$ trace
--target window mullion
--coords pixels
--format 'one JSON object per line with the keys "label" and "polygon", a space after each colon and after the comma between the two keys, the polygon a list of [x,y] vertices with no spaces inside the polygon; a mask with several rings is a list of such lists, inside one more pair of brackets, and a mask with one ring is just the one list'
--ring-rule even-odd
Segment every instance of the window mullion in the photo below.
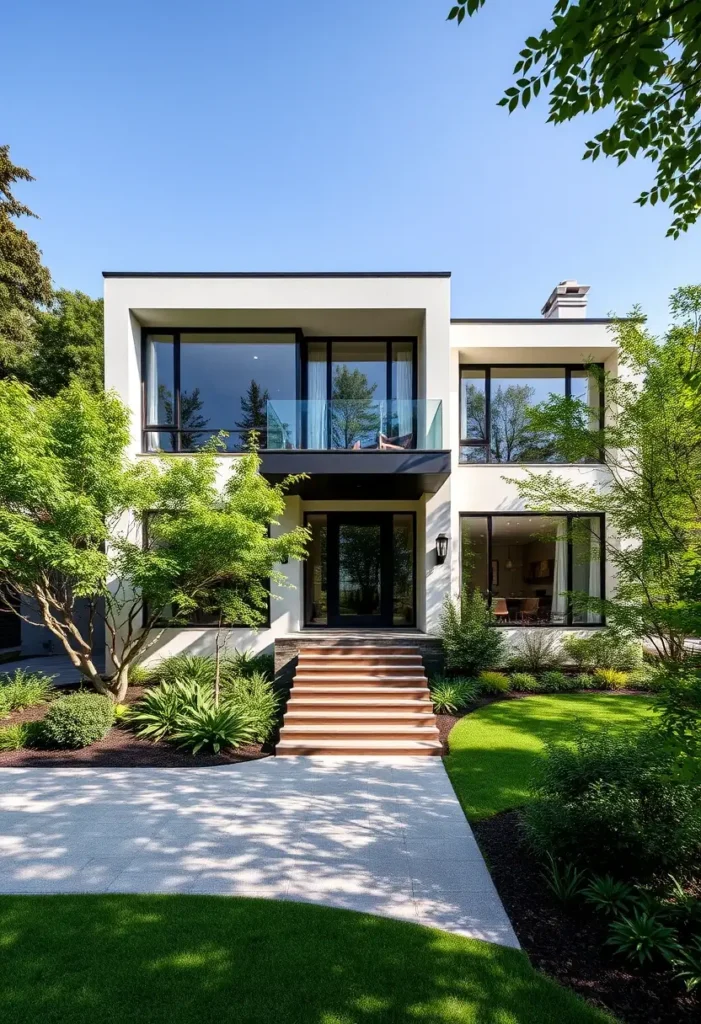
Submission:
{"label": "window mullion", "polygon": [[181,339],[180,332],[174,335],[173,345],[174,343],[174,410],[176,451],[181,451],[181,435],[180,431],[181,425],[181,379],[180,375],[181,363]]}

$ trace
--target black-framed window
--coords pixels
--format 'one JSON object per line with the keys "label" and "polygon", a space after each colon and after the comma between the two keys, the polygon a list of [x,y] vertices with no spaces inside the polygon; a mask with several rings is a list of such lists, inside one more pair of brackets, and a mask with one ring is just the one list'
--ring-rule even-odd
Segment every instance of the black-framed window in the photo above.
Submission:
{"label": "black-framed window", "polygon": [[603,515],[586,513],[554,514],[527,512],[523,513],[460,513],[461,588],[464,592],[478,590],[488,599],[496,626],[601,626],[604,621],[599,611],[578,606],[566,595],[576,593],[595,599],[605,598],[605,520]]}
{"label": "black-framed window", "polygon": [[[199,606],[185,616],[179,617],[176,607],[172,604],[163,608],[155,624],[156,628],[175,628],[179,629],[196,628],[219,628],[218,616]],[[268,592],[264,619],[254,628],[269,628],[271,623],[271,616],[270,579],[266,577],[261,582]],[[163,514],[153,510],[145,515],[142,533],[142,544],[145,549],[153,542],[149,534],[149,524],[156,515]],[[236,628],[249,629],[253,628],[249,624],[241,622],[224,622],[222,628],[229,629]],[[143,614],[144,624],[148,616],[148,606],[144,603]]]}
{"label": "black-framed window", "polygon": [[194,452],[220,431],[227,431],[227,450],[233,452],[246,450],[252,431],[258,432],[261,447],[268,447],[268,401],[295,401],[299,393],[299,348],[300,332],[294,329],[192,329],[167,331],[145,330],[142,336],[142,393],[143,451]]}
{"label": "black-framed window", "polygon": [[580,364],[539,365],[533,364],[513,364],[509,365],[460,365],[460,462],[465,463],[557,463],[566,461],[557,450],[552,436],[534,431],[529,422],[529,410],[552,396],[579,398],[589,406],[593,428],[603,427],[604,399],[600,374]]}
{"label": "black-framed window", "polygon": [[417,353],[415,337],[363,337],[307,338],[302,349],[302,384],[303,414],[301,427],[304,447],[309,449],[378,450],[412,449],[416,447],[417,431]]}

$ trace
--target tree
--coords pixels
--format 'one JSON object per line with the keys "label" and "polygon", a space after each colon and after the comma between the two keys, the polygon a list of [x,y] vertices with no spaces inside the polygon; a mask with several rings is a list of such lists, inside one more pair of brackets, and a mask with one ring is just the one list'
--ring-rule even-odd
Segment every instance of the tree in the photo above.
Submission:
{"label": "tree", "polygon": [[36,329],[39,305],[48,305],[51,299],[51,282],[49,272],[42,264],[40,250],[24,231],[17,227],[15,220],[23,216],[35,217],[31,210],[14,197],[12,190],[17,181],[34,181],[28,170],[13,163],[10,158],[8,145],[0,146],[0,375],[26,374],[37,349]]}
{"label": "tree", "polygon": [[366,374],[356,368],[352,370],[344,364],[336,367],[333,380],[331,412],[331,432],[333,448],[350,449],[356,444],[360,445],[365,437],[369,434],[377,441],[380,425],[377,403],[373,398],[377,385],[369,385]]}
{"label": "tree", "polygon": [[[550,88],[548,121],[559,125],[580,115],[613,107],[614,121],[586,144],[584,159],[596,160],[601,154],[616,158],[619,164],[640,154],[652,162],[656,169],[654,185],[636,198],[639,205],[667,202],[674,215],[667,234],[675,238],[697,220],[701,204],[701,0],[555,0],[550,24],[538,34],[527,38],[514,69],[515,81],[499,102],[511,112]],[[459,24],[484,6],[486,0],[456,0],[447,17]]]}
{"label": "tree", "polygon": [[54,396],[74,378],[80,380],[91,392],[103,389],[104,312],[102,298],[94,299],[81,292],[62,289],[55,292],[47,311],[38,313],[38,348],[29,373],[31,381],[38,392]]}
{"label": "tree", "polygon": [[253,378],[249,385],[245,396],[240,399],[241,404],[242,420],[235,424],[245,435],[244,444],[251,438],[251,432],[265,435],[267,428],[267,403],[269,399],[269,393],[267,389],[261,390],[260,386]]}
{"label": "tree", "polygon": [[[682,663],[687,656],[686,637],[701,635],[701,396],[691,382],[701,368],[701,285],[677,289],[670,300],[674,323],[663,338],[655,338],[645,330],[639,308],[628,319],[615,322],[613,329],[619,344],[619,364],[623,372],[617,377],[592,367],[591,372],[600,374],[605,394],[605,426],[592,428],[591,411],[584,400],[553,396],[530,414],[532,429],[548,433],[567,462],[600,461],[602,454],[609,473],[605,486],[580,484],[551,472],[541,475],[527,470],[525,478],[513,481],[529,507],[543,512],[588,511],[605,514],[607,530],[601,541],[617,575],[616,595],[603,599],[580,594],[571,595],[577,607],[605,613],[609,623],[648,641],[663,658]],[[600,542],[591,521],[584,517],[573,522],[574,540],[598,548]]]}
{"label": "tree", "polygon": [[[272,487],[258,472],[260,461],[255,451],[240,457],[220,491],[216,484],[218,440],[188,459],[163,458],[132,465],[124,458],[129,439],[127,409],[113,393],[92,393],[75,380],[55,397],[37,398],[27,386],[14,380],[0,381],[0,598],[8,609],[34,624],[45,625],[61,641],[73,664],[96,689],[118,701],[124,698],[130,668],[151,644],[164,608],[171,606],[183,617],[201,601],[217,602],[223,618],[258,626],[271,581],[283,580],[273,566],[283,560],[304,558],[307,532],[301,527],[272,538],[268,529],[283,513],[287,482]],[[98,671],[93,654],[94,624],[99,617],[104,619],[111,664],[103,677]],[[75,619],[76,602],[81,598],[89,606],[89,626],[81,630]],[[17,597],[29,598],[38,613],[16,607]]]}

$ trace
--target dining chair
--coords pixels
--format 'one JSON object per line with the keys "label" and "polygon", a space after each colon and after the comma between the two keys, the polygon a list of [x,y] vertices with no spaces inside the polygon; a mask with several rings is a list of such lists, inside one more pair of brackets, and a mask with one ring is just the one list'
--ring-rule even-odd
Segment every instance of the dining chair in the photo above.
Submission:
{"label": "dining chair", "polygon": [[509,613],[506,599],[502,597],[498,597],[494,599],[492,609],[493,615],[497,618],[504,620],[508,619]]}
{"label": "dining chair", "polygon": [[533,597],[524,599],[521,605],[520,612],[522,620],[534,621],[538,616],[540,604],[539,599]]}

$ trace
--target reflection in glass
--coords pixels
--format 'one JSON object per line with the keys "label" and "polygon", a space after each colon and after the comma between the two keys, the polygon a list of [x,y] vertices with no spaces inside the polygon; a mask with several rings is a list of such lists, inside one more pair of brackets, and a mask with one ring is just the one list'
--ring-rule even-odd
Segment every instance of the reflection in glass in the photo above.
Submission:
{"label": "reflection in glass", "polygon": [[387,398],[387,345],[383,342],[371,342],[333,341],[332,346],[331,415],[331,447],[345,450],[377,447],[382,429],[382,400]]}
{"label": "reflection in glass", "polygon": [[305,619],[308,624],[325,625],[328,619],[327,584],[327,518],[325,514],[310,514],[307,518],[307,525],[311,531],[311,538],[308,557],[305,564],[306,580],[306,612]]}
{"label": "reflection in glass", "polygon": [[414,555],[413,514],[393,514],[393,625],[398,626],[414,626]]}
{"label": "reflection in glass", "polygon": [[362,524],[348,524],[341,523],[338,528],[339,532],[339,612],[340,616],[381,616],[381,528],[378,523]]}
{"label": "reflection in glass", "polygon": [[[210,334],[182,333],[181,338],[180,373],[181,379],[181,429],[194,431],[204,428],[214,431],[227,430],[238,437],[234,451],[245,447],[253,430],[258,433],[260,443],[264,447],[267,422],[266,402],[271,398],[292,399],[296,396],[296,340],[294,334]],[[184,447],[191,448],[193,443],[184,435]]]}
{"label": "reflection in glass", "polygon": [[490,458],[496,462],[546,462],[558,460],[552,436],[537,432],[531,427],[529,419],[530,410],[553,395],[564,397],[566,390],[566,375],[564,367],[546,368],[536,368],[492,367],[491,374],[490,416]]}
{"label": "reflection in glass", "polygon": [[480,441],[486,444],[487,438],[486,409],[486,374],[484,370],[462,367],[461,372],[460,385],[461,441]]}
{"label": "reflection in glass", "polygon": [[573,541],[572,590],[575,595],[580,595],[579,599],[575,596],[572,622],[576,624],[600,624],[602,619],[599,609],[586,606],[586,598],[601,599],[601,540],[600,531],[601,523],[599,517],[577,517],[573,523]]}
{"label": "reflection in glass", "polygon": [[486,517],[471,517],[461,517],[460,523],[461,529],[461,586],[463,594],[470,595],[478,589],[484,597],[488,597],[490,586],[488,568],[488,525]]}

